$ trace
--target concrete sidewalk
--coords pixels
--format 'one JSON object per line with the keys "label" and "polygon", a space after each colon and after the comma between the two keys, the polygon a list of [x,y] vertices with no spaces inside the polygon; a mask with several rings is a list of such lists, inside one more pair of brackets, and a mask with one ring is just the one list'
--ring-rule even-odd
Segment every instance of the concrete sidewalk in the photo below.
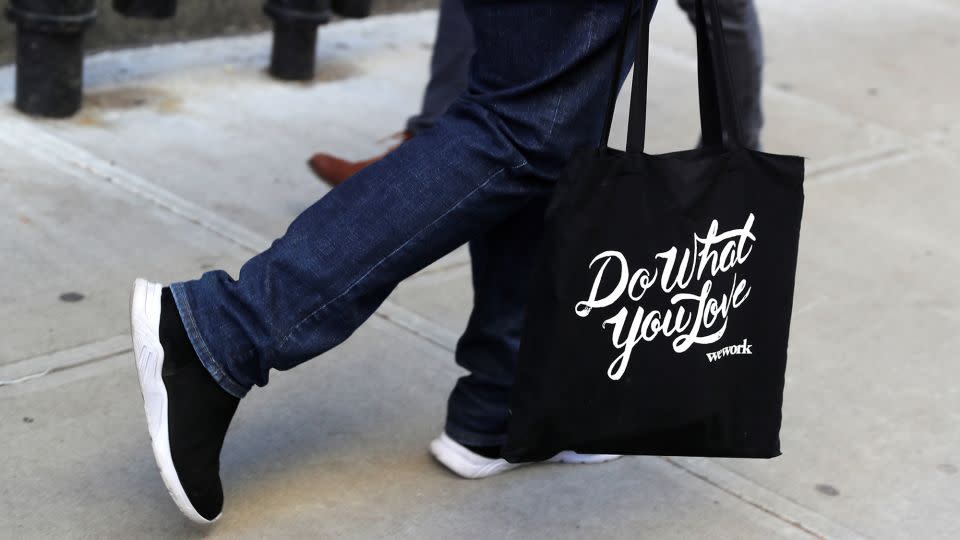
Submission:
{"label": "concrete sidewalk", "polygon": [[[960,247],[954,235],[960,224],[960,101],[957,97],[960,5],[945,0],[875,1],[815,0],[764,2],[760,9],[768,45],[765,145],[768,151],[809,155],[805,213],[782,432],[784,456],[770,461],[635,457],[596,467],[537,466],[483,481],[460,481],[428,458],[425,445],[441,430],[447,393],[460,373],[451,358],[455,340],[465,324],[471,300],[467,253],[460,249],[407,281],[354,337],[319,360],[273,376],[269,388],[255,391],[242,404],[223,453],[226,513],[210,530],[195,529],[175,510],[153,464],[130,348],[126,303],[132,278],[183,279],[217,266],[235,273],[243,261],[284,231],[291,218],[327,191],[306,169],[304,159],[318,148],[360,158],[381,151],[419,105],[436,18],[433,11],[327,25],[318,55],[319,75],[311,84],[281,84],[263,74],[269,52],[269,35],[213,40],[97,55],[89,59],[85,110],[69,121],[37,121],[0,109],[0,434],[0,538],[68,537],[377,538],[955,538],[960,527],[960,385],[956,353],[960,346]],[[688,148],[697,138],[695,59],[690,26],[673,3],[663,2],[654,21],[648,143],[651,152]],[[0,102],[12,101],[12,68],[0,68]],[[624,129],[621,113],[614,136],[622,144]]]}

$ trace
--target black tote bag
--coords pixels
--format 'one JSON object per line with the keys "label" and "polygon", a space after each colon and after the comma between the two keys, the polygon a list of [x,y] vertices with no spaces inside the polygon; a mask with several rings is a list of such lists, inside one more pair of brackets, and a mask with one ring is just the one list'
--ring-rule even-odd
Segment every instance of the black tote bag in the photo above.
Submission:
{"label": "black tote bag", "polygon": [[[642,6],[625,153],[606,146],[616,89],[615,76],[602,146],[578,154],[568,166],[547,209],[545,235],[534,276],[517,370],[504,458],[512,462],[544,460],[563,450],[611,454],[684,455],[765,458],[780,455],[779,434],[787,349],[803,199],[803,159],[744,149],[739,118],[732,92],[722,31],[708,31],[703,0],[697,0],[696,12],[702,148],[653,156],[643,153],[649,32],[646,8]],[[721,28],[717,0],[708,0],[712,28]]]}

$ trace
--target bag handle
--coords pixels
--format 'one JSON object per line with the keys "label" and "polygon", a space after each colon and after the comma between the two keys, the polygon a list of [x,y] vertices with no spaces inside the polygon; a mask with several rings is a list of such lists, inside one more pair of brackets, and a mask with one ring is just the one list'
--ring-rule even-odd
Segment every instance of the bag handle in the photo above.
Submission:
{"label": "bag handle", "polygon": [[[613,67],[606,111],[600,144],[601,149],[607,148],[616,101],[619,91],[620,71],[623,63],[630,24],[631,19],[637,0],[625,0],[624,4],[624,12],[621,25],[617,35],[618,48],[616,58]],[[641,25],[648,24],[645,18],[641,18]],[[639,0],[645,5],[646,0]]]}
{"label": "bag handle", "polygon": [[734,92],[719,4],[719,0],[709,0],[712,32],[708,27],[702,0],[697,0],[696,7],[698,50],[698,82],[701,106],[701,129],[705,147],[729,148],[734,149],[744,147],[743,131],[740,112]]}
{"label": "bag handle", "polygon": [[[739,112],[733,95],[718,0],[709,0],[711,21],[715,31],[710,32],[707,23],[703,0],[696,0],[695,26],[697,38],[698,82],[701,128],[704,147],[733,149],[743,147],[742,130]],[[634,62],[634,69],[630,103],[626,151],[630,153],[643,153],[645,140],[647,88],[648,84],[649,31],[648,0],[628,0],[623,25],[620,32],[617,58],[608,99],[608,106],[604,124],[602,147],[606,149],[618,90],[619,70],[623,63],[631,15],[636,2],[640,2],[639,15],[639,27]]]}

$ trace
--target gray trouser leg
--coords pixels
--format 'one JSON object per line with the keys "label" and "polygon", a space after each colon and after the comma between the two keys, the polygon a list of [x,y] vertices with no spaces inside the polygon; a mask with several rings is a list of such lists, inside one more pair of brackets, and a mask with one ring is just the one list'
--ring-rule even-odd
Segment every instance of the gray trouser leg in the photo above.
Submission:
{"label": "gray trouser leg", "polygon": [[[763,64],[763,41],[756,7],[753,0],[720,0],[721,17],[730,63],[731,75],[744,129],[744,143],[751,148],[760,148],[760,134],[763,124],[763,118],[761,98]],[[680,6],[692,20],[695,15],[695,0],[677,0]]]}
{"label": "gray trouser leg", "polygon": [[474,52],[474,41],[472,28],[467,17],[461,0],[441,0],[437,33],[432,54],[430,79],[424,92],[423,101],[420,113],[408,120],[407,131],[415,133],[433,125],[436,119],[443,114],[456,98],[466,89],[470,62]]}

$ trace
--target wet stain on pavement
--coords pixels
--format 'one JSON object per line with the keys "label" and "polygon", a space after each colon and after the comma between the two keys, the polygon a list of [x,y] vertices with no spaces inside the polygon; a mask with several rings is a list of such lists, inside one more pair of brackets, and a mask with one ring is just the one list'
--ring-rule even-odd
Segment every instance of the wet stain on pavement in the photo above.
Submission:
{"label": "wet stain on pavement", "polygon": [[70,303],[74,303],[82,301],[85,297],[82,293],[76,292],[65,292],[60,295],[59,298],[62,302]]}
{"label": "wet stain on pavement", "polygon": [[330,82],[347,79],[358,75],[362,72],[355,65],[348,63],[329,63],[318,65],[313,82]]}
{"label": "wet stain on pavement", "polygon": [[831,496],[837,496],[840,494],[839,490],[835,487],[831,485],[827,484],[818,484],[814,487],[818,492],[824,495]]}
{"label": "wet stain on pavement", "polygon": [[[308,87],[315,84],[319,84],[340,81],[356,77],[363,74],[363,70],[354,64],[343,62],[318,62],[315,69],[315,75],[312,79],[296,83]],[[264,75],[274,81],[276,81],[269,73],[267,69],[263,70]]]}
{"label": "wet stain on pavement", "polygon": [[938,464],[937,469],[946,474],[956,474],[958,471],[958,466],[948,463]]}
{"label": "wet stain on pavement", "polygon": [[155,88],[139,87],[114,88],[113,89],[95,90],[86,93],[81,111],[71,121],[84,126],[105,127],[110,124],[104,117],[105,113],[143,109],[149,109],[164,114],[178,113],[181,109],[182,99],[169,92]]}
{"label": "wet stain on pavement", "polygon": [[118,110],[125,110],[144,107],[161,108],[171,108],[181,101],[177,97],[165,91],[153,88],[139,87],[120,88],[88,92],[84,100],[84,106],[101,109]]}

